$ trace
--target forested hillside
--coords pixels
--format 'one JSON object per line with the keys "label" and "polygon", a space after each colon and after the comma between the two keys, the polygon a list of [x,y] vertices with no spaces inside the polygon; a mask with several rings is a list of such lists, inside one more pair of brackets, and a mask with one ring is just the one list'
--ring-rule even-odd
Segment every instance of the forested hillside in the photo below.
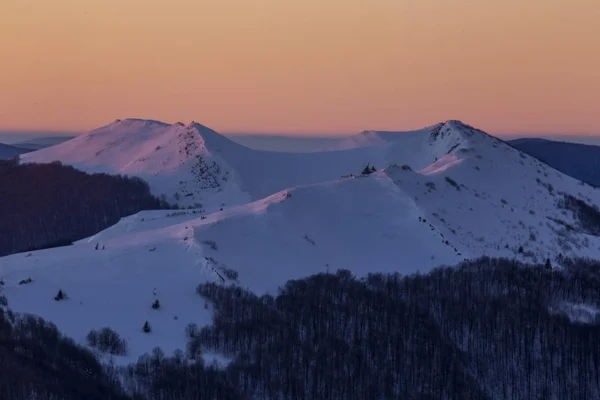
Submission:
{"label": "forested hillside", "polygon": [[201,329],[190,342],[188,352],[200,349],[218,350],[235,359],[226,371],[230,382],[251,398],[328,399],[594,399],[600,398],[600,328],[598,319],[600,280],[600,263],[589,261],[567,262],[566,270],[552,271],[551,265],[525,266],[513,261],[483,258],[452,268],[440,268],[427,275],[402,276],[374,274],[363,280],[356,280],[345,270],[333,275],[321,274],[287,283],[277,297],[258,297],[239,288],[202,283],[197,292],[214,302],[216,314],[213,326]]}
{"label": "forested hillside", "polygon": [[[189,338],[188,347],[170,357],[157,348],[130,367],[112,367],[103,373],[87,351],[60,337],[52,326],[34,318],[15,316],[7,310],[0,312],[0,398],[27,392],[35,382],[42,400],[54,394],[66,399],[117,398],[125,393],[137,399],[399,399],[596,399],[600,397],[600,321],[599,317],[600,263],[588,260],[566,261],[566,269],[553,270],[551,265],[526,266],[510,260],[482,258],[453,267],[438,268],[429,274],[407,276],[374,274],[359,280],[343,269],[334,274],[320,274],[287,283],[276,296],[259,297],[238,287],[205,283],[198,285],[199,307],[205,307],[203,298],[215,307],[215,317],[211,327],[188,326],[185,333]],[[232,360],[225,368],[205,364],[200,354],[219,352]],[[162,327],[146,326],[148,336]],[[68,390],[60,384],[68,375],[70,380]]]}
{"label": "forested hillside", "polygon": [[18,400],[35,398],[36,400],[69,399],[109,400],[126,399],[116,382],[112,381],[91,352],[75,344],[73,340],[62,336],[52,324],[30,315],[16,315],[9,310],[4,309],[1,305],[6,303],[0,292],[0,399]]}
{"label": "forested hillside", "polygon": [[102,174],[88,174],[57,162],[46,164],[20,164],[14,160],[0,160],[0,256],[13,253],[69,244],[76,240],[92,235],[114,224],[122,217],[147,209],[170,208],[167,203],[152,196],[147,184],[139,178]]}

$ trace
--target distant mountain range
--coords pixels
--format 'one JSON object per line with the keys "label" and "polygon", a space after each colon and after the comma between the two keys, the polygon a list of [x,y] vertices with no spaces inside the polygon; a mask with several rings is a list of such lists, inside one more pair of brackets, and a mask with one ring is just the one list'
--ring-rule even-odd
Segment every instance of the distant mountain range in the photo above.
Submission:
{"label": "distant mountain range", "polygon": [[22,148],[33,150],[37,150],[43,148],[52,146],[66,141],[72,139],[77,136],[60,135],[62,136],[47,136],[35,138],[17,142],[12,144],[13,145]]}
{"label": "distant mountain range", "polygon": [[544,139],[532,138],[524,138],[507,142],[514,147],[546,163],[552,167],[570,176],[594,186],[600,186],[600,146],[566,142],[553,141]]}
{"label": "distant mountain range", "polygon": [[0,143],[0,160],[11,158],[25,153],[51,146],[71,139],[75,136],[59,136],[55,137],[41,137],[11,144],[11,145]]}
{"label": "distant mountain range", "polygon": [[31,151],[30,149],[8,145],[0,143],[0,160],[5,159],[11,158],[25,153]]}

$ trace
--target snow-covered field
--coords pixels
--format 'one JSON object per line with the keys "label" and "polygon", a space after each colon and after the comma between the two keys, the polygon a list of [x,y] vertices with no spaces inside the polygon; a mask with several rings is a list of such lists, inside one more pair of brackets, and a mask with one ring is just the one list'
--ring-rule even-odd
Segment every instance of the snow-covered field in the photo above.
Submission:
{"label": "snow-covered field", "polygon": [[[13,311],[35,313],[54,322],[64,333],[83,343],[88,330],[111,326],[129,342],[130,354],[119,361],[131,360],[159,345],[168,353],[185,346],[185,326],[192,322],[201,325],[211,323],[211,306],[195,293],[196,284],[207,281],[238,284],[259,293],[272,292],[289,279],[345,268],[360,276],[373,272],[413,273],[483,255],[516,257],[522,261],[561,264],[559,255],[599,257],[600,239],[581,227],[573,211],[557,206],[565,192],[590,204],[600,204],[600,193],[514,149],[495,138],[454,120],[414,132],[366,132],[332,145],[327,151],[308,153],[274,153],[248,149],[199,124],[166,124],[154,121],[122,120],[58,145],[21,156],[24,162],[47,162],[58,160],[85,170],[137,175],[147,180],[155,194],[162,194],[186,207],[201,202],[202,208],[143,212],[123,219],[117,224],[71,246],[0,258],[0,276],[5,281],[4,292]],[[362,177],[359,172],[369,163],[379,171]],[[70,297],[65,301],[53,301],[59,288]],[[143,333],[142,327],[147,319],[153,332]],[[158,311],[150,307],[156,298],[162,305]],[[29,285],[18,283],[31,277]]]}

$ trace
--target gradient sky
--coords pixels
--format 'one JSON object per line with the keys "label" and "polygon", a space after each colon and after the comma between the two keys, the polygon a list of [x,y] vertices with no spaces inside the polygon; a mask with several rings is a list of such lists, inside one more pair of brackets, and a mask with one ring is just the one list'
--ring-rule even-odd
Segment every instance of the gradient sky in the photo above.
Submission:
{"label": "gradient sky", "polygon": [[367,129],[400,130],[418,128],[448,119],[459,119],[490,132],[600,133],[600,0],[81,0],[0,0],[0,129],[89,130],[118,118],[139,117],[174,122],[195,120],[221,132],[287,132],[352,133]]}

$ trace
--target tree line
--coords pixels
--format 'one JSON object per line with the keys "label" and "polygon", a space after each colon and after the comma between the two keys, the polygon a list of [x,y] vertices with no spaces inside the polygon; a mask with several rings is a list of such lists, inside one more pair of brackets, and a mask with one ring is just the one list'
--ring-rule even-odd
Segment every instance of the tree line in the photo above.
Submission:
{"label": "tree line", "polygon": [[31,315],[18,315],[7,309],[0,307],[0,398],[18,400],[32,399],[45,400],[65,399],[116,400],[127,399],[118,382],[113,380],[90,351],[78,345],[71,339],[63,336],[53,324]]}
{"label": "tree line", "polygon": [[[199,284],[198,295],[214,304],[214,319],[212,325],[199,328],[191,326],[184,332],[189,337],[186,349],[167,356],[158,348],[127,367],[98,368],[97,361],[85,356],[60,364],[62,369],[76,364],[79,371],[92,371],[92,375],[80,373],[74,375],[74,388],[91,378],[94,390],[107,390],[107,394],[135,399],[420,399],[600,399],[600,297],[600,262],[591,260],[565,260],[565,268],[553,269],[543,265],[524,265],[514,260],[482,258],[451,267],[440,267],[427,274],[400,275],[374,273],[359,279],[346,269],[289,281],[275,294],[258,296],[238,286],[209,283]],[[207,352],[218,352],[232,361],[225,368],[205,363],[201,355]],[[35,368],[37,353],[29,351],[30,366]],[[53,382],[54,376],[39,375],[40,382]],[[45,387],[49,394],[55,387],[48,383]],[[4,375],[4,363],[0,363],[0,378]],[[29,326],[42,326],[30,320]],[[85,355],[88,350],[76,347]]]}
{"label": "tree line", "polygon": [[[360,280],[344,269],[332,274],[325,273],[287,282],[276,295],[258,296],[239,287],[206,282],[198,286],[198,293],[213,303],[215,311],[213,325],[191,331],[186,352],[170,358],[159,353],[146,357],[126,371],[130,388],[148,399],[183,399],[204,398],[197,388],[190,365],[180,361],[185,358],[200,360],[204,351],[218,352],[232,359],[230,365],[216,373],[219,388],[227,387],[241,399],[514,399],[600,399],[600,320],[596,314],[600,307],[600,263],[592,260],[565,260],[565,269],[553,270],[546,265],[526,266],[514,260],[482,258],[452,267],[439,268],[426,275],[372,274]],[[572,312],[582,306],[586,319]],[[178,379],[164,379],[170,374]]]}

